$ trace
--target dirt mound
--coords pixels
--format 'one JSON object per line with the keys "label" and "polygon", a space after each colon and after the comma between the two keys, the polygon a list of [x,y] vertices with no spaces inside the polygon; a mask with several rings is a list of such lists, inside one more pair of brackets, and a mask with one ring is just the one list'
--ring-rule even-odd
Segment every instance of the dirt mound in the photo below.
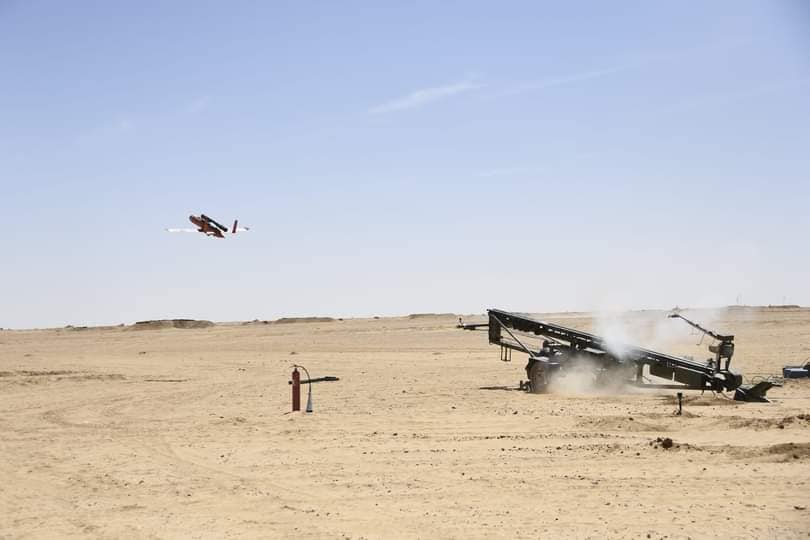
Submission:
{"label": "dirt mound", "polygon": [[324,323],[333,322],[336,320],[331,317],[285,317],[273,321],[273,324],[281,324],[304,323]]}
{"label": "dirt mound", "polygon": [[767,448],[767,453],[773,455],[783,456],[790,459],[810,458],[810,443],[791,443],[774,444]]}
{"label": "dirt mound", "polygon": [[407,315],[407,318],[410,319],[433,318],[446,317],[457,317],[457,315],[452,313],[415,313]]}
{"label": "dirt mound", "polygon": [[45,370],[41,371],[23,370],[18,370],[16,371],[0,371],[0,377],[10,377],[21,376],[25,377],[46,376],[50,376],[67,375],[75,373],[74,371],[62,370]]}
{"label": "dirt mound", "polygon": [[783,462],[790,462],[810,458],[810,443],[798,443],[788,442],[759,447],[726,447],[721,450],[736,458],[743,459],[762,458],[766,461],[770,461],[775,460]]}
{"label": "dirt mound", "polygon": [[717,422],[717,423],[729,428],[736,429],[743,429],[764,430],[776,428],[777,429],[784,429],[788,426],[794,425],[799,426],[810,426],[810,414],[801,414],[794,416],[788,416],[781,418],[747,418],[734,416],[725,418]]}
{"label": "dirt mound", "polygon": [[168,320],[152,320],[136,322],[133,326],[128,328],[132,330],[156,330],[168,328],[189,329],[209,328],[215,326],[213,322],[205,320],[183,319],[172,319]]}
{"label": "dirt mound", "polygon": [[660,423],[651,423],[639,420],[634,417],[626,416],[610,416],[606,417],[602,417],[585,419],[578,422],[578,427],[592,429],[608,431],[629,432],[662,431],[667,430],[667,426]]}
{"label": "dirt mound", "polygon": [[46,384],[63,381],[86,381],[97,380],[101,381],[120,380],[125,380],[124,376],[120,374],[98,373],[80,372],[68,370],[18,370],[13,372],[9,371],[0,371],[0,378],[4,378],[4,382],[21,385],[33,385]]}
{"label": "dirt mound", "polygon": [[15,374],[22,376],[27,376],[31,377],[36,376],[48,376],[71,375],[77,372],[66,370],[18,370]]}

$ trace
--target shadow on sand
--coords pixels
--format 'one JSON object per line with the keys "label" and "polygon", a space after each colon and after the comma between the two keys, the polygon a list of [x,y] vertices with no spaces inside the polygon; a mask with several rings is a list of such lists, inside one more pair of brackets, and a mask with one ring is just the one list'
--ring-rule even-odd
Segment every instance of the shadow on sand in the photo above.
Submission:
{"label": "shadow on sand", "polygon": [[482,386],[484,387],[479,387],[479,390],[490,390],[511,391],[519,391],[524,392],[519,387],[511,386]]}

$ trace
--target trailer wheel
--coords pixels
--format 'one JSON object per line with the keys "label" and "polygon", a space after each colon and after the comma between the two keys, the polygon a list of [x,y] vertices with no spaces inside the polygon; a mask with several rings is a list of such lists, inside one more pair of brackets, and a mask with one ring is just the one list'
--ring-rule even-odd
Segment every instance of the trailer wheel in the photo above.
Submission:
{"label": "trailer wheel", "polygon": [[545,393],[549,382],[547,374],[544,368],[544,362],[531,359],[527,365],[526,369],[529,385],[529,391],[533,393]]}

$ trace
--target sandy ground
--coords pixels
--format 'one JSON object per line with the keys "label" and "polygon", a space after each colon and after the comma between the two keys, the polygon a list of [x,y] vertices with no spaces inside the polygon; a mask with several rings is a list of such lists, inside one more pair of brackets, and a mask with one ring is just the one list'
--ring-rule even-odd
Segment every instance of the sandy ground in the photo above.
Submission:
{"label": "sandy ground", "polygon": [[[456,331],[453,316],[134,331],[128,328],[0,331],[0,538],[126,537],[411,538],[569,537],[614,538],[810,538],[810,416],[810,380],[792,381],[770,392],[771,404],[745,404],[690,392],[683,416],[674,416],[673,391],[597,395],[532,395],[512,390],[523,374],[523,358],[503,364],[483,333]],[[763,310],[711,313],[713,328],[737,334],[736,368],[746,374],[779,374],[782,366],[810,358],[810,310]],[[314,386],[314,414],[291,413],[288,380],[292,362],[304,363],[314,376],[335,375],[342,380]],[[640,339],[659,325],[664,314],[641,311],[624,317],[625,330]],[[671,336],[667,351],[706,357],[696,335]],[[583,314],[549,314],[543,318],[586,330],[602,326]],[[676,445],[668,451],[650,444],[658,437],[671,437]]]}

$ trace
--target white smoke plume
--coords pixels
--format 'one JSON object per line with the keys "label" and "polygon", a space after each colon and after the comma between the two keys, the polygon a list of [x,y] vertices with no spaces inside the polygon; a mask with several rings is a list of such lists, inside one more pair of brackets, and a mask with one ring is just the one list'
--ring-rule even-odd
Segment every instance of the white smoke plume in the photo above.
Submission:
{"label": "white smoke plume", "polygon": [[[591,332],[605,339],[608,351],[620,359],[628,346],[636,346],[668,354],[688,357],[698,361],[706,360],[713,356],[707,347],[714,342],[711,337],[704,335],[681,319],[667,317],[671,311],[658,310],[619,312],[599,312],[594,315]],[[620,373],[610,381],[598,376],[599,367],[584,359],[555,375],[549,387],[551,392],[578,395],[602,395],[637,391],[636,386],[626,384],[633,376],[632,364],[625,373]],[[740,308],[725,308],[707,309],[678,309],[680,314],[708,329],[721,334],[733,334],[735,323],[749,320],[755,316],[754,311]]]}
{"label": "white smoke plume", "polygon": [[[620,356],[624,346],[630,345],[643,347],[665,353],[693,356],[698,359],[708,355],[707,347],[713,340],[682,320],[668,317],[669,311],[657,310],[616,313],[604,312],[595,315],[593,332],[607,340],[609,351]],[[733,332],[730,326],[729,308],[714,309],[678,310],[682,315],[708,329],[723,334]]]}

